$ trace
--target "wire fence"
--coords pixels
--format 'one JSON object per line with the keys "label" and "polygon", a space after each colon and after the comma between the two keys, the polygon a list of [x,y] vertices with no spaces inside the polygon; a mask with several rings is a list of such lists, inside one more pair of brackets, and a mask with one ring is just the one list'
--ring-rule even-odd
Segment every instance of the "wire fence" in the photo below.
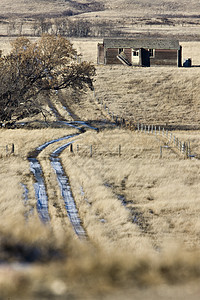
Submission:
{"label": "wire fence", "polygon": [[103,99],[100,99],[94,89],[93,93],[95,101],[101,106],[101,110],[105,112],[112,121],[113,122],[118,126],[129,129],[130,130],[135,130],[142,133],[151,134],[158,138],[159,137],[165,142],[165,146],[160,146],[160,158],[162,158],[162,152],[163,148],[172,148],[177,150],[179,154],[183,155],[184,157],[189,158],[195,157],[196,156],[191,154],[190,142],[188,142],[182,141],[175,136],[172,131],[160,126],[154,125],[145,124],[138,122],[137,123],[130,119],[128,119],[118,115],[114,115],[116,114],[110,110],[106,103],[104,103]]}
{"label": "wire fence", "polygon": [[71,144],[69,148],[70,153],[72,153],[76,155],[83,156],[92,157],[97,155],[99,156],[103,155],[104,156],[118,156],[120,157],[122,153],[122,149],[121,145],[119,145],[116,147],[108,147],[104,145],[97,145],[75,144]]}

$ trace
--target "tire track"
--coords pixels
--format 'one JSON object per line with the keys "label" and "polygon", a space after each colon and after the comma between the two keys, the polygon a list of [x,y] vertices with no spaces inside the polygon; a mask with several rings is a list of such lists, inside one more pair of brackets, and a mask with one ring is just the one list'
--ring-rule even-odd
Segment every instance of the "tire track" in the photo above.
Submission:
{"label": "tire track", "polygon": [[41,151],[45,149],[48,146],[54,143],[77,136],[79,134],[72,134],[74,135],[70,135],[60,138],[49,141],[38,147],[28,155],[28,159],[30,164],[30,170],[33,174],[35,179],[34,187],[36,200],[36,207],[40,220],[45,224],[50,222],[50,218],[48,208],[48,198],[45,185],[43,173],[41,166],[38,160],[37,161],[37,157]]}
{"label": "tire track", "polygon": [[84,239],[86,238],[86,233],[81,223],[81,222],[77,208],[73,197],[69,181],[69,179],[66,175],[63,169],[62,165],[58,156],[60,155],[63,150],[70,146],[73,142],[74,141],[72,141],[57,148],[50,156],[51,164],[57,177],[57,179],[61,192],[62,197],[64,201],[67,214],[76,234],[77,234],[79,238]]}
{"label": "tire track", "polygon": [[[34,186],[36,201],[37,201],[36,206],[39,218],[45,224],[50,223],[50,219],[48,207],[48,198],[46,190],[42,168],[37,158],[40,152],[50,145],[57,142],[77,136],[86,131],[84,130],[89,129],[99,131],[99,129],[90,125],[86,122],[80,120],[76,121],[68,122],[64,120],[51,101],[49,100],[49,105],[52,111],[56,118],[56,123],[58,123],[72,127],[78,129],[79,133],[67,136],[49,141],[45,143],[38,147],[28,155],[28,159],[30,163],[30,169],[34,176],[35,180]],[[79,215],[72,193],[70,185],[69,180],[64,171],[61,163],[59,157],[58,157],[63,150],[73,143],[73,141],[61,146],[51,153],[50,157],[51,165],[57,177],[57,179],[61,192],[62,197],[64,201],[67,214],[76,234],[80,238],[86,238],[86,233],[81,223]]]}
{"label": "tire track", "polygon": [[39,162],[36,158],[28,158],[28,159],[30,163],[30,169],[34,176],[36,182],[34,184],[35,196],[37,201],[36,203],[36,207],[40,220],[45,224],[50,222],[50,218],[48,210],[48,197],[46,191],[45,182],[44,184],[43,174],[41,166]]}

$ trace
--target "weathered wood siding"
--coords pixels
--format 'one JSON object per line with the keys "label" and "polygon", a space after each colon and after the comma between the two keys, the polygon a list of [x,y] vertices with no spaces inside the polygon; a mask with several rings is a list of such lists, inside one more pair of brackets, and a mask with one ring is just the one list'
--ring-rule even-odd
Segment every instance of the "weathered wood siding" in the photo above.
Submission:
{"label": "weathered wood siding", "polygon": [[103,44],[98,44],[98,50],[97,63],[100,64],[104,64],[104,48]]}
{"label": "weathered wood siding", "polygon": [[117,58],[118,52],[118,48],[109,48],[107,49],[106,50],[106,64],[121,64]]}
{"label": "weathered wood siding", "polygon": [[126,48],[125,47],[124,52],[126,56],[129,61],[130,63],[132,59],[132,49],[130,48]]}
{"label": "weathered wood siding", "polygon": [[[108,64],[121,64],[121,63],[117,58],[117,57],[119,53],[119,49],[117,48],[110,48],[106,49],[106,59],[105,63]],[[126,48],[125,50],[124,48],[124,52],[128,60],[131,62],[131,50],[130,48]]]}
{"label": "weathered wood siding", "polygon": [[[127,60],[133,65],[135,65],[134,62],[133,57],[132,58],[133,52],[132,54],[133,49],[140,49],[139,60],[139,61],[136,65],[147,66],[158,65],[165,66],[181,66],[181,57],[182,51],[180,45],[178,48],[178,44],[173,47],[177,47],[168,49],[160,48],[159,49],[150,47],[148,48],[144,47],[141,48],[125,47],[124,41],[121,48],[119,46],[122,44],[118,43],[117,47],[106,47],[104,43],[102,44],[98,44],[98,48],[97,63],[100,64],[122,64],[123,62],[119,59],[117,57],[119,54],[119,48],[121,51],[123,50],[122,56],[125,56],[126,60]],[[147,51],[148,53],[149,49],[154,49],[153,54],[155,56],[148,58],[148,54],[144,59],[144,53],[141,52]],[[152,41],[151,43],[149,42],[152,47]],[[157,46],[160,46],[159,42]],[[170,44],[172,48],[173,45]],[[150,59],[150,63],[149,65],[149,61]]]}
{"label": "weathered wood siding", "polygon": [[172,65],[177,66],[178,62],[178,50],[158,49],[156,49],[155,52],[155,57],[150,57],[150,65]]}

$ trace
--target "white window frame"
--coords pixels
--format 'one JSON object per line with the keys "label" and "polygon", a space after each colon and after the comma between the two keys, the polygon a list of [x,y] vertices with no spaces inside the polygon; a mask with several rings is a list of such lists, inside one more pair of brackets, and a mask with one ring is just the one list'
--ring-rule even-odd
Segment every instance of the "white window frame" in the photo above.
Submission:
{"label": "white window frame", "polygon": [[132,52],[132,56],[137,57],[139,56],[139,50],[133,50]]}
{"label": "white window frame", "polygon": [[155,49],[151,48],[148,49],[149,53],[149,57],[155,57]]}

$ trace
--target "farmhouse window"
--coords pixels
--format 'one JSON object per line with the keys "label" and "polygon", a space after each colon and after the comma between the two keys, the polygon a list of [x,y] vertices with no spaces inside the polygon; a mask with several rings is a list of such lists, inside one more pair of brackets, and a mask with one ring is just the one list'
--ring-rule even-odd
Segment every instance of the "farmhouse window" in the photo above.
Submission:
{"label": "farmhouse window", "polygon": [[155,56],[155,52],[154,49],[148,49],[149,51],[149,55],[150,57],[154,57]]}
{"label": "farmhouse window", "polygon": [[125,50],[123,48],[119,48],[118,51],[119,54],[123,52]]}
{"label": "farmhouse window", "polygon": [[139,51],[133,51],[133,56],[139,56]]}

